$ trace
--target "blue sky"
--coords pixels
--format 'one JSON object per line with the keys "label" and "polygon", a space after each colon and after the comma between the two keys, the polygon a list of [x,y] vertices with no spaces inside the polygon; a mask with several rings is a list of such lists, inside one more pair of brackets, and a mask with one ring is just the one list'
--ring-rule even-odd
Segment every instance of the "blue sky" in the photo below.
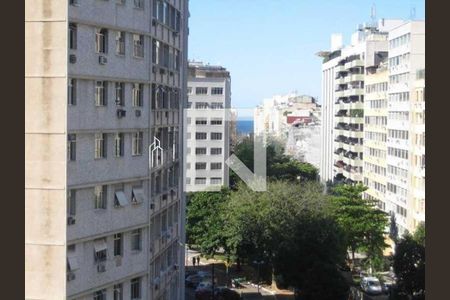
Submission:
{"label": "blue sky", "polygon": [[332,33],[343,33],[344,43],[348,43],[351,35],[359,23],[370,21],[371,6],[375,3],[378,18],[410,19],[411,8],[415,7],[415,19],[424,19],[425,11],[425,0],[381,0],[377,1],[359,0],[199,0],[190,0],[190,15],[189,58],[224,66],[231,72],[232,82],[232,107],[251,108],[275,94],[282,94],[297,90],[300,93],[319,97],[320,103],[321,59],[314,54],[321,50],[328,50],[330,46],[330,37]]}

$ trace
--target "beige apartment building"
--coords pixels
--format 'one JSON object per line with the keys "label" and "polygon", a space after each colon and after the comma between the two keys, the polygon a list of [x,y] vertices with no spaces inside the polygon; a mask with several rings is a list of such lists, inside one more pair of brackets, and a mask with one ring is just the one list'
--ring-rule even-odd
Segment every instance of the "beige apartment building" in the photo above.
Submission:
{"label": "beige apartment building", "polygon": [[184,201],[181,168],[183,161],[182,136],[182,111],[186,104],[188,0],[112,0],[108,1],[86,0],[27,0],[25,15],[25,95],[26,111],[25,134],[26,151],[25,206],[26,210],[25,253],[25,299],[92,299],[96,300],[159,299],[182,299],[184,295]]}
{"label": "beige apartment building", "polygon": [[376,201],[381,209],[385,210],[386,206],[385,202],[387,181],[386,177],[387,167],[386,157],[387,153],[387,133],[386,122],[388,116],[387,105],[387,96],[389,76],[387,61],[387,57],[377,66],[366,69],[365,82],[364,117],[365,117],[364,128],[364,161],[363,169],[364,185],[369,188],[365,192],[364,199],[371,199]]}

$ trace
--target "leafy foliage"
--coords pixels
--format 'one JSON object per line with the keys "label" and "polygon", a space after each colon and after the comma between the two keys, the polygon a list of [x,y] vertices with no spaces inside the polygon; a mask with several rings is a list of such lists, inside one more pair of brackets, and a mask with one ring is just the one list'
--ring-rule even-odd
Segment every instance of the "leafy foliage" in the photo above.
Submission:
{"label": "leafy foliage", "polygon": [[405,234],[396,246],[393,268],[398,280],[397,281],[398,289],[401,294],[405,294],[411,296],[421,294],[424,299],[425,289],[425,231],[424,226],[420,226],[413,236],[409,234]]}
{"label": "leafy foliage", "polygon": [[[281,143],[274,139],[269,139],[266,148],[266,154],[267,178],[275,180],[283,180],[296,181],[299,179],[304,181],[307,180],[316,180],[319,171],[311,164],[304,162],[300,162],[284,154],[284,149]],[[237,145],[234,153],[253,173],[254,167],[254,143],[252,138],[249,137],[244,139]],[[240,180],[234,172],[230,172],[230,181],[232,186],[236,187]]]}
{"label": "leafy foliage", "polygon": [[376,263],[382,257],[383,251],[387,246],[384,235],[388,222],[387,214],[376,207],[375,202],[368,200],[361,199],[361,193],[367,188],[360,184],[358,185],[340,185],[333,187],[331,192],[333,196],[332,200],[334,204],[334,212],[336,220],[342,227],[347,234],[348,240],[348,246],[353,254],[358,250],[366,252],[368,259],[372,265],[376,265]]}
{"label": "leafy foliage", "polygon": [[220,248],[226,246],[225,239],[223,232],[223,227],[226,221],[223,219],[224,215],[223,211],[230,193],[229,189],[224,188],[219,192],[204,192],[190,193],[188,197],[186,231],[186,239],[188,244],[193,244],[198,246],[202,253],[212,255]]}

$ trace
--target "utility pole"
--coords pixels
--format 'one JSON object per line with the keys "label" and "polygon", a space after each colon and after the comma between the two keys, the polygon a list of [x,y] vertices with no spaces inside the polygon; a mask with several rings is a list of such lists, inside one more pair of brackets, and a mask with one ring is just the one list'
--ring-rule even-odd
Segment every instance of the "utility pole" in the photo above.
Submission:
{"label": "utility pole", "polygon": [[215,298],[214,292],[215,286],[214,271],[214,263],[212,263],[212,300],[216,299]]}

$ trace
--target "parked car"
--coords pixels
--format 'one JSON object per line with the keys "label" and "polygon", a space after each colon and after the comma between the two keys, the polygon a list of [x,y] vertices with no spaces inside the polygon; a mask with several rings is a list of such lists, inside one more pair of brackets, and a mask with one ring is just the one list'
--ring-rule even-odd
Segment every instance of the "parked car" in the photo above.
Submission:
{"label": "parked car", "polygon": [[369,294],[381,294],[383,291],[381,284],[378,278],[374,277],[363,277],[361,281],[361,287],[363,291]]}
{"label": "parked car", "polygon": [[185,282],[188,287],[191,287],[196,288],[199,283],[205,281],[212,281],[212,279],[210,276],[206,275],[192,274],[194,275],[188,275],[190,276],[186,277]]}

